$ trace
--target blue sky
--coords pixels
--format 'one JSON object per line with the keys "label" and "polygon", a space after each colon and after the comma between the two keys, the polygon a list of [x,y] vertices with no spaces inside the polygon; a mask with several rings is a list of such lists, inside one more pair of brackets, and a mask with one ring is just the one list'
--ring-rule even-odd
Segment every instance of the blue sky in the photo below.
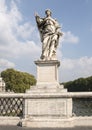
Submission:
{"label": "blue sky", "polygon": [[36,25],[34,14],[36,11],[42,17],[46,16],[45,15],[45,10],[49,8],[52,12],[52,17],[57,19],[60,24],[63,28],[61,29],[64,34],[60,41],[59,46],[57,52],[57,58],[61,61],[61,65],[59,71],[59,78],[60,82],[64,82],[76,79],[82,77],[87,77],[92,75],[92,21],[92,0],[38,0],[0,0],[0,71],[2,71],[8,68],[14,68],[21,71],[28,72],[36,76],[36,67],[34,63],[35,60],[38,60],[41,54],[41,44],[38,31]]}

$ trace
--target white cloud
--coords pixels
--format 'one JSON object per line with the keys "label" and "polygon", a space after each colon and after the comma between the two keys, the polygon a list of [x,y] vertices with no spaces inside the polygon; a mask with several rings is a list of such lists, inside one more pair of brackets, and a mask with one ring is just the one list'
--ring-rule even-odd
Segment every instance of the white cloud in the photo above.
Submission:
{"label": "white cloud", "polygon": [[86,77],[92,75],[92,57],[89,58],[85,56],[86,57],[82,57],[78,59],[63,59],[61,63],[61,68],[60,72],[62,76],[61,80],[63,81],[67,81],[76,79],[80,77]]}
{"label": "white cloud", "polygon": [[[60,39],[59,47],[58,48],[57,55],[58,59],[62,59],[62,55],[63,55],[61,51],[62,49],[62,44],[68,43],[71,44],[77,44],[79,41],[79,37],[74,35],[74,34],[71,33],[71,31],[66,31],[68,32],[63,32],[63,35]],[[69,58],[67,62],[70,62]],[[68,67],[71,67],[69,64]],[[65,60],[64,62],[66,62]]]}
{"label": "white cloud", "polygon": [[4,70],[2,69],[10,68],[14,68],[15,66],[15,64],[5,59],[0,59],[0,71]]}
{"label": "white cloud", "polygon": [[16,29],[17,33],[17,36],[22,37],[20,38],[26,39],[30,38],[32,33],[34,32],[35,28],[36,27],[31,26],[30,23],[25,23],[22,25],[18,26],[17,31]]}
{"label": "white cloud", "polygon": [[66,32],[63,32],[63,36],[61,40],[63,43],[70,43],[75,44],[79,42],[79,37],[74,35],[75,34],[70,33],[72,32],[70,31]]}
{"label": "white cloud", "polygon": [[11,2],[10,5],[10,9],[8,9],[6,5],[5,0],[4,1],[0,0],[0,57],[3,58],[13,57],[13,58],[17,57],[21,57],[25,55],[27,56],[31,55],[34,56],[36,51],[37,55],[39,54],[37,53],[41,51],[40,50],[39,45],[32,41],[31,38],[32,38],[31,35],[35,29],[32,25],[28,22],[23,23],[23,18],[21,17],[23,17],[19,10],[18,9],[18,8],[14,2],[13,0],[9,1]]}
{"label": "white cloud", "polygon": [[7,6],[5,4],[5,0],[0,0],[0,13],[3,12],[5,12],[7,10]]}

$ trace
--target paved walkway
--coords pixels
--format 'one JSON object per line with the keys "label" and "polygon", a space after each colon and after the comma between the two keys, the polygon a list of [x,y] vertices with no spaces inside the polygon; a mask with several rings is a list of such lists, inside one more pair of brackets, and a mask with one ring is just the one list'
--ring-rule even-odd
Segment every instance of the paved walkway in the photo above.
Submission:
{"label": "paved walkway", "polygon": [[67,128],[53,128],[55,129],[49,128],[29,128],[16,126],[0,126],[0,130],[92,130],[92,127],[81,127]]}

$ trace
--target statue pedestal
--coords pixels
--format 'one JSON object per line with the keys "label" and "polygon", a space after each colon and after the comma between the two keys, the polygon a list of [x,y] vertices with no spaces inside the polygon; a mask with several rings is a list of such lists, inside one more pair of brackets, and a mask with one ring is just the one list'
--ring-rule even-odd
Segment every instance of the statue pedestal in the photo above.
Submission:
{"label": "statue pedestal", "polygon": [[67,92],[67,90],[63,88],[63,85],[59,85],[58,78],[58,67],[60,66],[60,62],[56,60],[54,61],[35,61],[35,63],[37,66],[37,82],[36,86],[33,86],[25,93],[30,95],[28,99],[25,99],[25,103],[24,120],[23,119],[22,124],[23,126],[36,127],[63,127],[64,125],[69,126],[70,126],[70,122],[69,119],[71,118],[72,114],[72,98],[68,98],[65,96]]}
{"label": "statue pedestal", "polygon": [[59,84],[58,75],[58,69],[60,65],[60,62],[57,60],[52,60],[46,61],[39,60],[35,61],[35,63],[37,67],[37,81],[36,86],[32,86],[27,92],[28,93],[37,92],[35,93],[48,92],[52,92],[50,93],[57,92],[67,92],[67,89],[64,89],[63,85],[61,85]]}
{"label": "statue pedestal", "polygon": [[55,60],[51,61],[53,60],[49,61],[35,61],[35,63],[37,66],[37,86],[40,87],[45,87],[45,86],[50,88],[51,87],[55,87],[55,88],[59,86],[58,75],[58,67],[60,66],[60,62],[56,60],[54,61]]}

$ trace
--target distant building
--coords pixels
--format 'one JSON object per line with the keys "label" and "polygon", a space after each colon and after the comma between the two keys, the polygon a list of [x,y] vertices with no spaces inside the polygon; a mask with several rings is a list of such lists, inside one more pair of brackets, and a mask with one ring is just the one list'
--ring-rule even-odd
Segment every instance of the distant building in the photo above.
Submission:
{"label": "distant building", "polygon": [[0,77],[0,92],[5,92],[5,83],[1,76]]}

